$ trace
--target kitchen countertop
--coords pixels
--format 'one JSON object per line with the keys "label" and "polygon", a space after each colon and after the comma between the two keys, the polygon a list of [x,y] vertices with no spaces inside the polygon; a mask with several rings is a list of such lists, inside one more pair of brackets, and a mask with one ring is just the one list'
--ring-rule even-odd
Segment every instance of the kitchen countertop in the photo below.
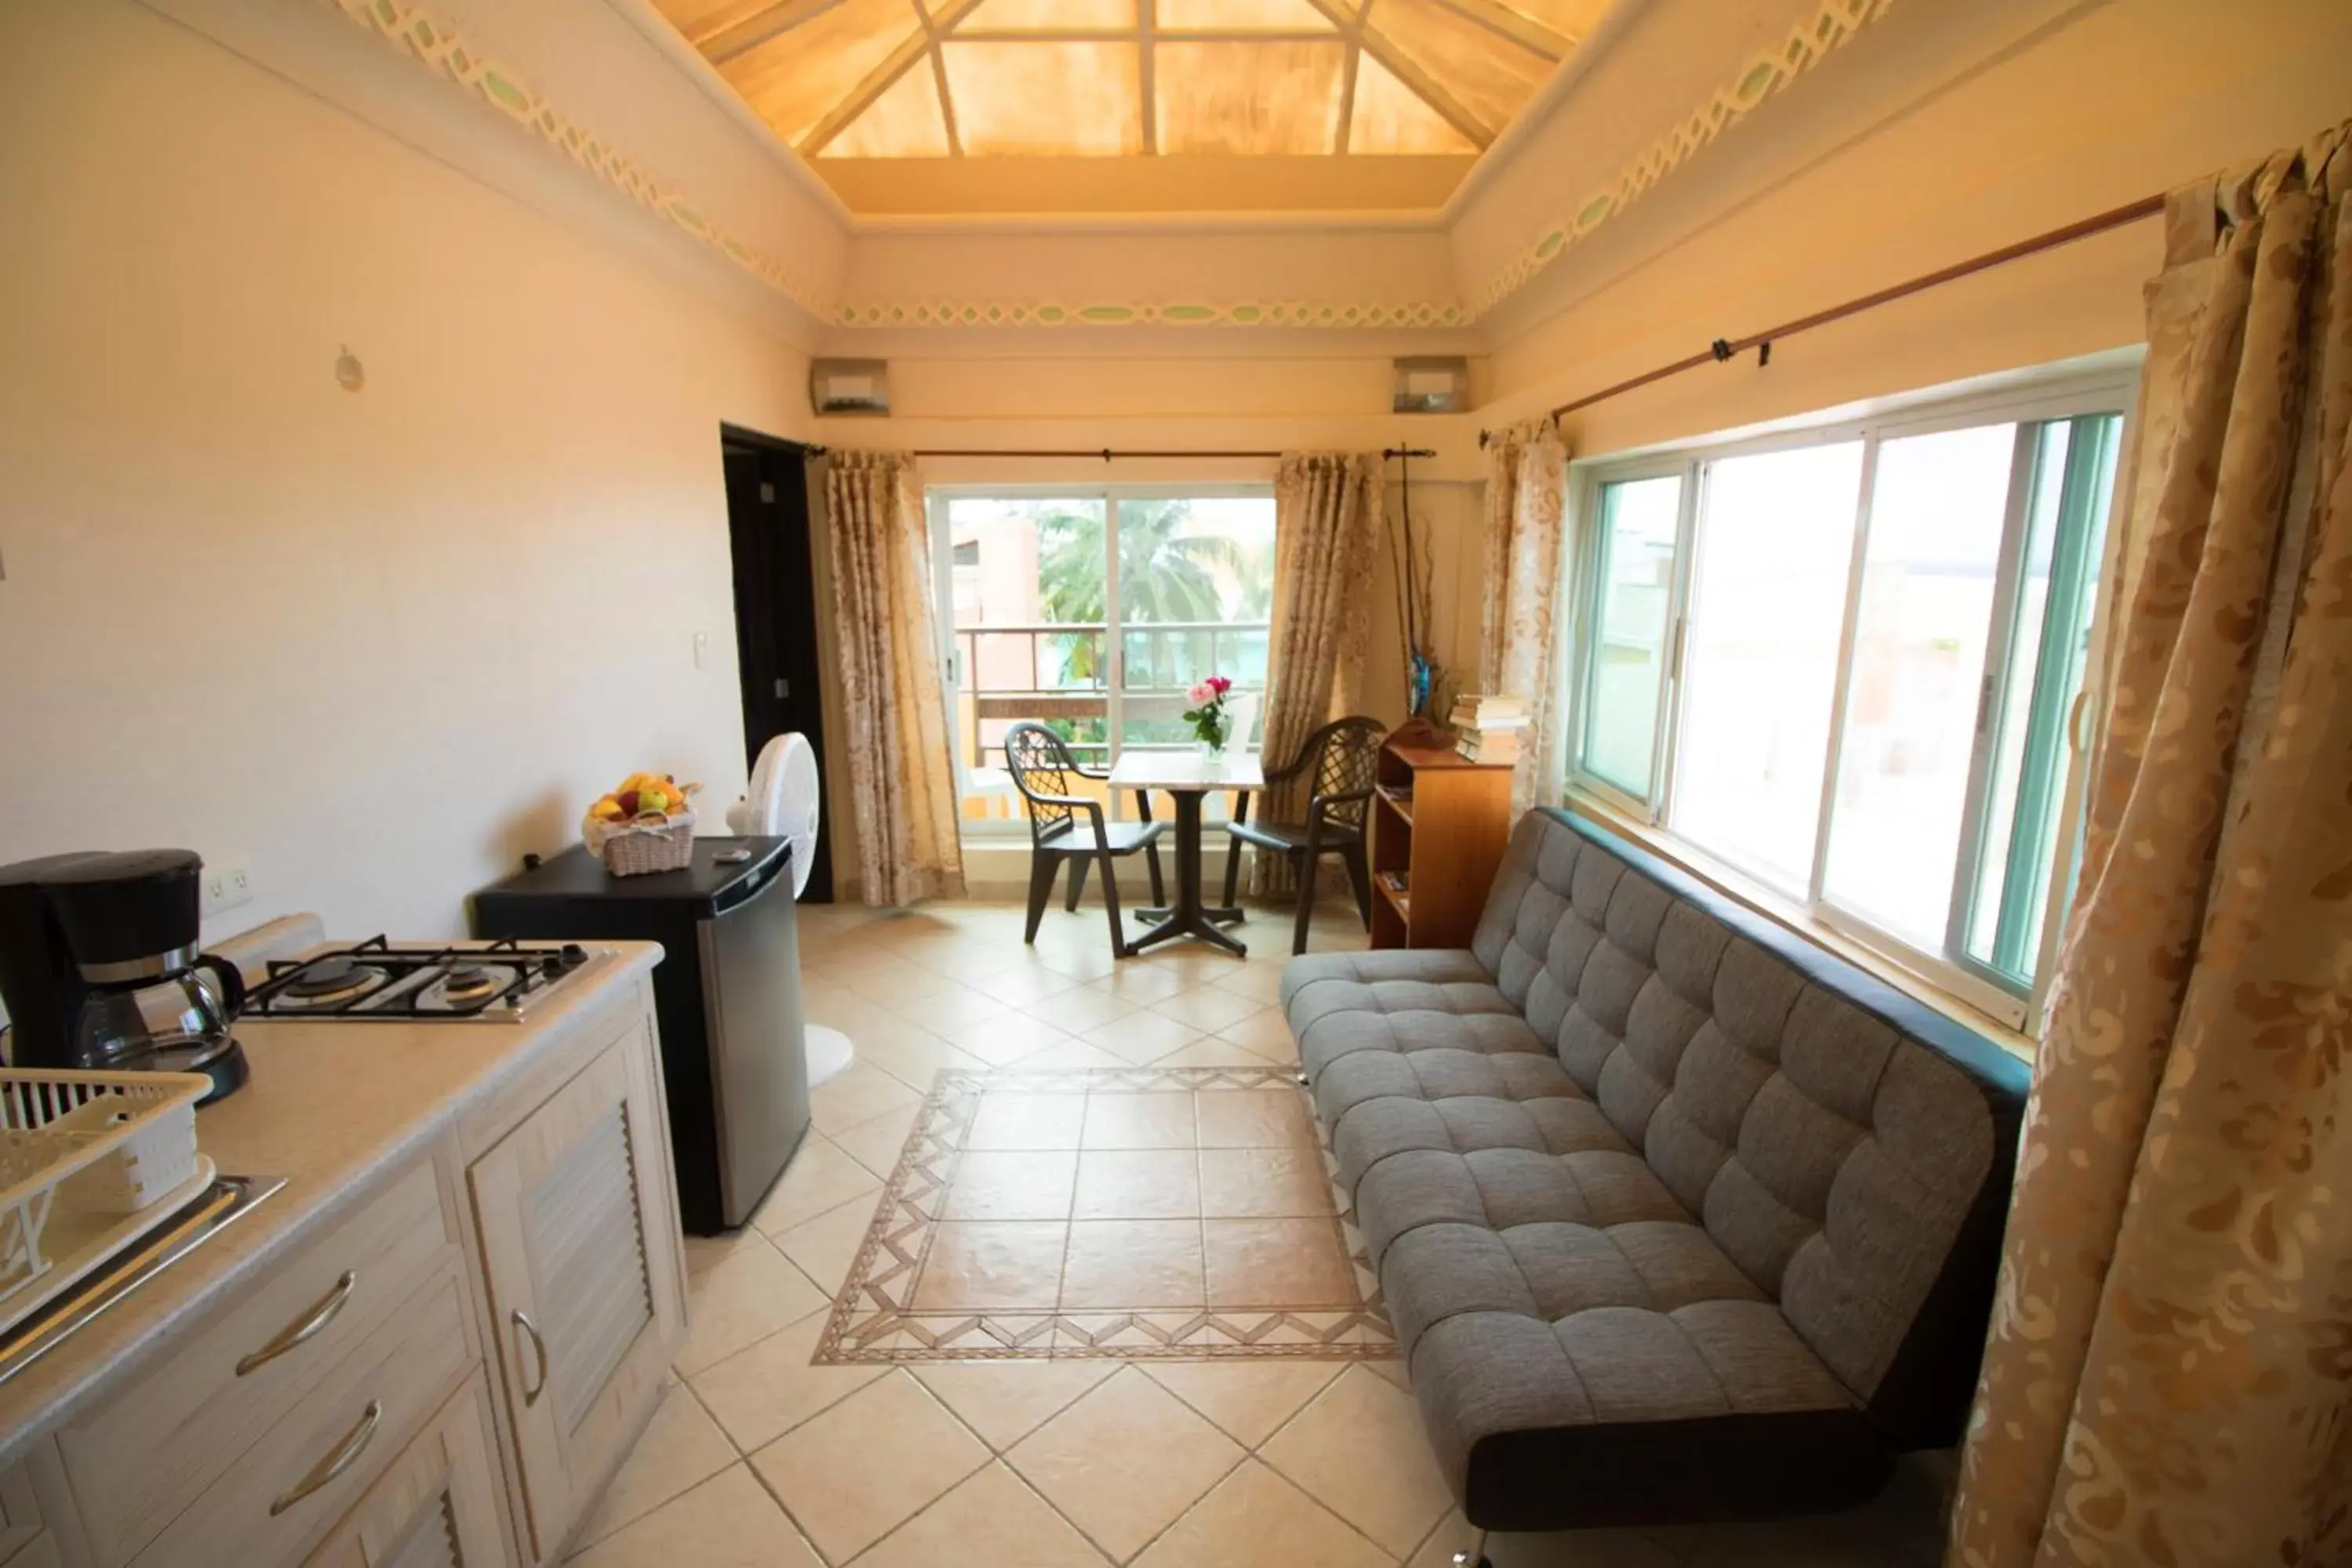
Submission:
{"label": "kitchen countertop", "polygon": [[226,1174],[286,1177],[286,1186],[0,1386],[0,1466],[14,1460],[37,1438],[133,1377],[205,1321],[215,1307],[336,1221],[393,1170],[422,1155],[443,1131],[564,1043],[581,1018],[653,968],[663,953],[656,942],[614,942],[590,944],[610,952],[584,978],[548,996],[518,1024],[341,1024],[241,1020],[236,1027],[252,1075],[246,1088],[197,1113],[198,1147]]}

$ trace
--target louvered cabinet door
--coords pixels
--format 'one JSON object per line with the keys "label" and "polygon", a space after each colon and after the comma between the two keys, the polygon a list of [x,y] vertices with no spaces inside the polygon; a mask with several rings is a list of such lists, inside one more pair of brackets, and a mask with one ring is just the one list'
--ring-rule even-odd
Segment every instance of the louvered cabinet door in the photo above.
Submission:
{"label": "louvered cabinet door", "polygon": [[493,1360],[519,1468],[522,1543],[535,1563],[552,1558],[581,1512],[613,1472],[661,1391],[667,1357],[683,1329],[662,1128],[648,1036],[625,1035],[481,1157],[469,1170],[497,1349]]}
{"label": "louvered cabinet door", "polygon": [[499,1484],[492,1456],[491,1423],[485,1384],[478,1371],[452,1396],[428,1426],[413,1439],[305,1564],[305,1568],[510,1568],[511,1553],[495,1504]]}

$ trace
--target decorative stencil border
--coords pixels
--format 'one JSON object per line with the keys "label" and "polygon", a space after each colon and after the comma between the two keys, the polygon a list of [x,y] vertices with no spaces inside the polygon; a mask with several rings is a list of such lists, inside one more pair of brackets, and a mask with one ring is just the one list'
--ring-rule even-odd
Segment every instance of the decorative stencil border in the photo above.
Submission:
{"label": "decorative stencil border", "polygon": [[877,300],[828,304],[781,261],[730,235],[614,144],[574,121],[529,87],[520,73],[486,57],[446,21],[413,0],[325,0],[354,22],[404,48],[408,56],[530,130],[620,193],[664,216],[813,314],[844,327],[871,329],[1171,326],[1344,330],[1465,328],[1477,321],[1758,107],[1784,89],[1892,8],[1895,0],[1826,0],[1776,48],[1761,54],[1644,153],[1570,213],[1554,220],[1509,263],[1462,300],[1377,302],[1267,301]]}
{"label": "decorative stencil border", "polygon": [[1243,301],[1224,304],[1201,302],[1076,304],[1008,301],[915,301],[845,304],[833,315],[836,324],[860,328],[1146,325],[1334,328],[1458,327],[1469,324],[1473,315],[1460,303],[1426,301],[1388,304]]}
{"label": "decorative stencil border", "polygon": [[721,229],[698,208],[606,139],[583,127],[532,89],[518,71],[486,56],[446,21],[412,0],[325,0],[352,22],[403,48],[409,58],[490,105],[513,122],[530,130],[617,192],[661,216],[814,315],[825,316],[831,306],[781,261]]}
{"label": "decorative stencil border", "polygon": [[[988,1359],[1234,1359],[1394,1360],[1397,1345],[1363,1238],[1348,1213],[1338,1220],[1355,1279],[1357,1300],[1317,1309],[1223,1310],[982,1311],[913,1309],[910,1304],[931,1235],[983,1091],[1012,1089],[1036,1093],[1293,1089],[1297,1078],[1288,1068],[1268,1068],[1082,1069],[1047,1071],[944,1069],[938,1074],[814,1353],[813,1364],[854,1364]],[[1318,1140],[1328,1178],[1336,1179],[1336,1162]]]}

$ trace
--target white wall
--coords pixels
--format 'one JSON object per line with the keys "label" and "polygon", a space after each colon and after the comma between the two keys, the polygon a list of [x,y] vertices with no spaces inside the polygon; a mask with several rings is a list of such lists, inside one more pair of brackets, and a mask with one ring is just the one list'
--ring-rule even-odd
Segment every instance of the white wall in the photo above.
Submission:
{"label": "white wall", "polygon": [[[463,895],[512,868],[520,854],[570,843],[586,801],[634,766],[704,779],[722,809],[744,781],[719,437],[722,419],[787,435],[804,416],[803,362],[759,326],[416,153],[127,0],[34,0],[0,8],[0,747],[14,804],[0,815],[0,862],[62,848],[170,844],[249,861],[257,898],[218,928],[309,908],[341,934],[460,932]],[[365,390],[341,391],[331,367],[344,343],[365,362]],[[695,633],[709,635],[709,667],[693,664]]]}
{"label": "white wall", "polygon": [[[1713,338],[1746,335],[2291,146],[2352,114],[2352,7],[2328,0],[1981,0],[1969,5],[1897,5],[1784,96],[1769,101],[1561,260],[1488,324],[1500,338],[1489,368],[1488,420],[1520,417],[1702,350]],[[1776,344],[1770,365],[1706,366],[1570,416],[1564,428],[1579,455],[1596,455],[2128,346],[2145,336],[2141,289],[2162,263],[2161,225],[2151,220],[1979,274]]]}

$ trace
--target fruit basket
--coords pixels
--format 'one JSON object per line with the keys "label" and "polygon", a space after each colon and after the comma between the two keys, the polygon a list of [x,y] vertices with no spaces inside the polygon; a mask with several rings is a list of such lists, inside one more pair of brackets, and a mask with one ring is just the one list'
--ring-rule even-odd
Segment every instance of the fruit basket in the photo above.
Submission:
{"label": "fruit basket", "polygon": [[583,824],[583,840],[590,852],[601,858],[611,875],[625,876],[681,869],[690,864],[695,820],[690,798],[701,786],[695,783],[680,784],[670,774],[632,773],[620,786],[591,805]]}
{"label": "fruit basket", "polygon": [[14,1314],[16,1299],[49,1273],[59,1254],[52,1244],[59,1233],[112,1232],[121,1220],[184,1189],[200,1170],[194,1110],[210,1081],[198,1074],[0,1068],[0,1319]]}

